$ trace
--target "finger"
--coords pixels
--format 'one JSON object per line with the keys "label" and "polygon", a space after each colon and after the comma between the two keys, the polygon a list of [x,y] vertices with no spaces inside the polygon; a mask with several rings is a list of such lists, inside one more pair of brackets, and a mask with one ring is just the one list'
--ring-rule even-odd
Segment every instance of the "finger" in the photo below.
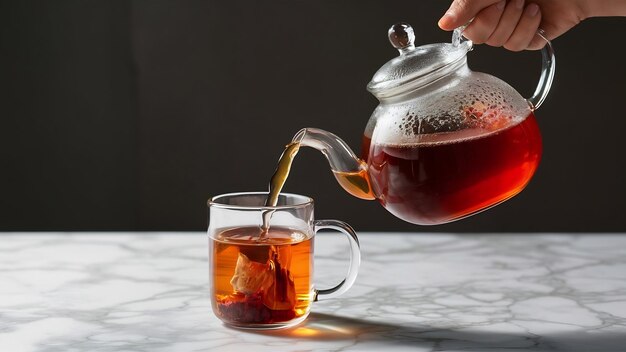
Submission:
{"label": "finger", "polygon": [[524,7],[524,0],[513,0],[508,2],[499,22],[495,30],[486,42],[489,45],[499,47],[504,45],[509,39],[513,33],[522,15]]}
{"label": "finger", "polygon": [[526,49],[530,44],[539,26],[541,20],[541,16],[539,7],[537,4],[531,3],[525,8],[521,18],[517,25],[517,26],[510,38],[504,45],[505,48],[512,51],[520,51]]}
{"label": "finger", "polygon": [[463,33],[465,37],[473,41],[474,43],[479,44],[486,42],[490,37],[497,26],[503,13],[506,4],[506,0],[502,0],[484,9],[477,14],[469,26],[465,29]]}
{"label": "finger", "polygon": [[452,30],[469,22],[473,18],[482,10],[500,1],[501,0],[454,0],[450,7],[441,19],[440,19],[438,24],[441,29],[446,30]]}

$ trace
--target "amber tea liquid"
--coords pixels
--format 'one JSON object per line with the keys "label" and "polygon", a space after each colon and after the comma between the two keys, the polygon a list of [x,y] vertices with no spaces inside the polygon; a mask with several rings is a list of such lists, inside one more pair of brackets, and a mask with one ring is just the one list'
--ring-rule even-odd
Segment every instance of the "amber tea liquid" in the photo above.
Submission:
{"label": "amber tea liquid", "polygon": [[540,161],[542,150],[541,136],[534,115],[530,114],[525,120],[507,129],[477,138],[448,142],[419,143],[414,145],[375,144],[370,147],[370,138],[364,137],[362,153],[369,156],[369,175],[380,202],[393,214],[410,222],[423,225],[444,223],[459,219],[504,201],[519,193],[530,180]]}
{"label": "amber tea liquid", "polygon": [[313,237],[299,231],[281,227],[271,227],[264,234],[262,229],[250,226],[223,230],[210,239],[210,255],[212,256],[210,272],[212,276],[212,303],[214,312],[223,320],[233,325],[244,326],[253,326],[257,324],[267,325],[284,323],[307,315],[312,301],[312,277]]}

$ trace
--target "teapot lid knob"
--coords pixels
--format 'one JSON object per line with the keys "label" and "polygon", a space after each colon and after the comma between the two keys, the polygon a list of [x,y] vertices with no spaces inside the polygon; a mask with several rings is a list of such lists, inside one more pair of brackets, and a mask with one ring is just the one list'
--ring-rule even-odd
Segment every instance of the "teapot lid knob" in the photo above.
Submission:
{"label": "teapot lid knob", "polygon": [[389,29],[388,34],[389,39],[392,45],[402,53],[415,48],[414,43],[415,39],[415,35],[413,29],[409,24],[402,22],[395,24]]}

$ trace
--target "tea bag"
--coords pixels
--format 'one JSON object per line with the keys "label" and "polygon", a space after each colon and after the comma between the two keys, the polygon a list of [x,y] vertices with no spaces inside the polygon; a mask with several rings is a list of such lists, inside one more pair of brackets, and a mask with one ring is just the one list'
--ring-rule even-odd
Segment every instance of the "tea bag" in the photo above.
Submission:
{"label": "tea bag", "polygon": [[231,279],[230,283],[236,291],[249,295],[261,291],[265,291],[272,285],[274,278],[274,268],[269,262],[261,263],[250,260],[244,253],[239,253],[235,269],[235,273]]}
{"label": "tea bag", "polygon": [[236,263],[235,272],[230,282],[235,291],[248,295],[261,294],[263,301],[263,305],[272,310],[290,310],[294,308],[296,303],[296,296],[294,280],[288,268],[291,262],[291,251],[285,251],[279,252],[273,245],[269,252],[270,259],[264,263],[250,260],[246,254],[240,252]]}
{"label": "tea bag", "polygon": [[272,258],[269,262],[273,268],[272,272],[273,276],[273,279],[271,284],[265,292],[263,302],[266,307],[273,310],[289,310],[294,308],[296,303],[296,296],[294,280],[288,268],[291,261],[290,253],[283,253],[282,258],[276,251],[272,250],[270,253]]}

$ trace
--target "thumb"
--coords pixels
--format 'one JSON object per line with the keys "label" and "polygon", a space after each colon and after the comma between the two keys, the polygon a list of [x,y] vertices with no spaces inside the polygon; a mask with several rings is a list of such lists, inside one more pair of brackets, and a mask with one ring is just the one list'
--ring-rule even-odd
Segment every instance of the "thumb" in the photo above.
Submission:
{"label": "thumb", "polygon": [[441,29],[449,31],[454,29],[467,23],[479,13],[483,9],[500,1],[501,0],[454,0],[450,7],[439,21],[438,24]]}

